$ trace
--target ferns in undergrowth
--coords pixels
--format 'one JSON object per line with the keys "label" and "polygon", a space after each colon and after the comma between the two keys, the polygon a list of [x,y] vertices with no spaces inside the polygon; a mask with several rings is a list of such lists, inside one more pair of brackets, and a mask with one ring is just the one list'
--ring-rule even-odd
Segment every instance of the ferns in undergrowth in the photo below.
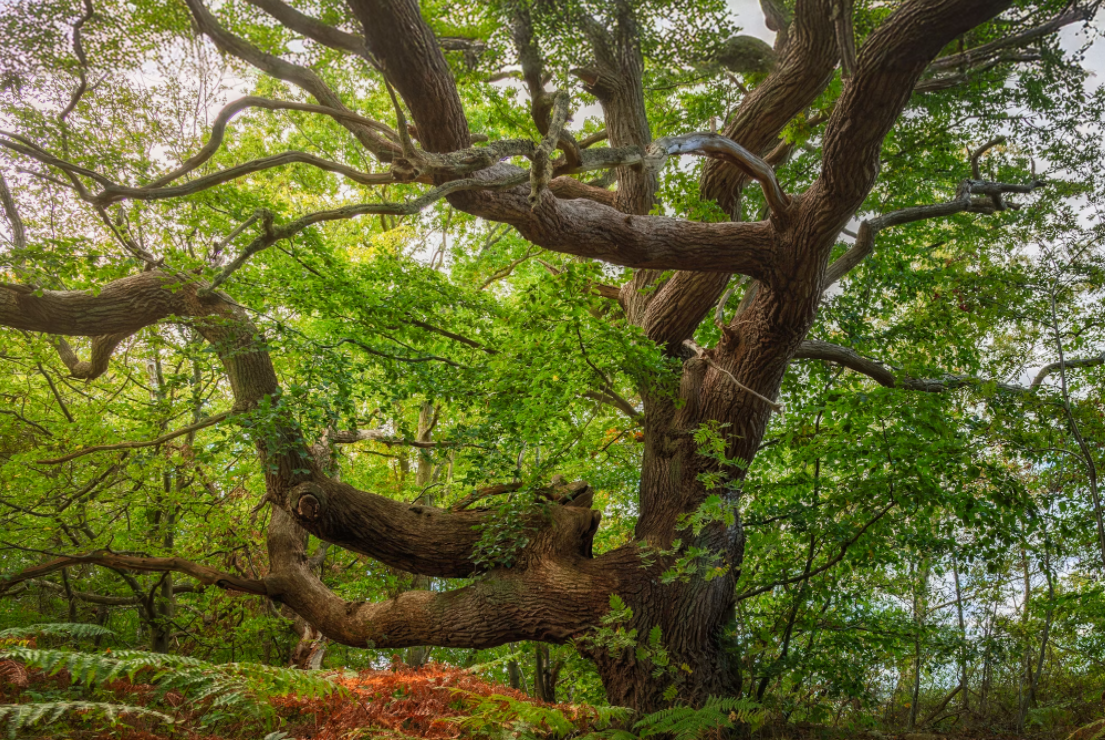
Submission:
{"label": "ferns in undergrowth", "polygon": [[633,726],[637,736],[642,739],[657,736],[670,736],[677,740],[693,740],[720,729],[733,727],[738,724],[746,724],[756,728],[766,719],[766,711],[750,698],[712,697],[700,709],[678,706],[656,712],[643,718]]}
{"label": "ferns in undergrowth", "polygon": [[[538,738],[563,738],[576,734],[577,724],[558,708],[542,706],[499,694],[486,696],[458,689],[449,689],[455,693],[464,696],[470,715],[452,718],[448,720],[458,723],[465,732],[465,737],[480,738],[499,738],[509,727],[509,736],[523,740]],[[602,728],[628,717],[629,710],[619,707],[589,708],[595,716],[586,718],[591,725]]]}
{"label": "ferns in undergrowth", "polygon": [[[344,689],[329,679],[317,673],[250,663],[215,664],[192,657],[131,650],[104,651],[100,653],[30,647],[26,640],[37,635],[95,637],[114,633],[92,625],[43,625],[38,627],[0,631],[0,640],[24,642],[0,649],[0,660],[10,660],[54,675],[66,671],[72,683],[82,685],[89,691],[108,682],[124,679],[154,685],[154,700],[163,700],[170,691],[178,692],[194,706],[207,701],[205,717],[215,722],[221,717],[248,717],[268,721],[276,716],[269,699],[290,694],[308,698],[318,698]],[[53,702],[5,706],[0,715],[8,718],[13,728],[62,719],[71,710],[94,709],[107,713],[141,713],[164,717],[160,712],[118,704],[91,702]]]}
{"label": "ferns in undergrowth", "polygon": [[53,623],[0,630],[0,644],[28,640],[34,637],[61,637],[77,639],[83,638],[114,637],[114,632],[97,624],[77,623]]}
{"label": "ferns in undergrowth", "polygon": [[739,725],[749,725],[755,730],[766,720],[767,712],[754,700],[747,698],[712,697],[700,708],[677,706],[643,716],[628,730],[613,726],[626,723],[631,714],[630,710],[620,707],[586,707],[586,715],[570,717],[558,707],[544,707],[502,695],[482,696],[454,690],[465,695],[470,715],[450,719],[461,725],[467,737],[480,738],[514,737],[523,740],[544,740],[552,738],[578,738],[582,740],[643,740],[656,737],[672,738],[676,740],[698,740]]}
{"label": "ferns in undergrowth", "polygon": [[128,714],[150,717],[171,725],[175,720],[166,714],[140,706],[134,706],[103,702],[77,701],[56,701],[25,704],[0,704],[0,728],[6,727],[8,736],[13,739],[19,730],[54,723],[74,712],[93,713],[102,716],[109,722],[114,723],[119,715]]}
{"label": "ferns in undergrowth", "polygon": [[314,698],[339,690],[339,686],[326,678],[303,671],[249,663],[216,664],[189,657],[129,650],[106,653],[91,653],[15,646],[0,651],[0,658],[16,660],[28,666],[55,674],[67,670],[74,682],[91,685],[125,678],[133,682],[141,673],[142,682],[155,685],[161,694],[176,690],[188,697],[191,702],[201,702],[214,696],[213,706],[267,710],[269,705],[262,700],[270,697],[291,694]]}
{"label": "ferns in undergrowth", "polygon": [[749,725],[754,731],[767,719],[767,711],[751,698],[712,697],[700,708],[677,706],[655,712],[644,716],[633,725],[632,731],[613,728],[584,735],[580,740],[644,740],[658,736],[675,740],[695,740],[712,736],[719,731],[732,728],[738,725]]}

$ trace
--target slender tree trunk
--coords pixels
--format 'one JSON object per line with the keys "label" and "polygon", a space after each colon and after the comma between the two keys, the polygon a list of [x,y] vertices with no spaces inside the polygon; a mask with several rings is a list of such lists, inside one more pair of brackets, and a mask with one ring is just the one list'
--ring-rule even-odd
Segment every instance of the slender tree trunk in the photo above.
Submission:
{"label": "slender tree trunk", "polygon": [[550,659],[550,650],[548,646],[540,643],[535,643],[534,693],[537,699],[552,703],[556,703],[556,687],[563,662],[560,658],[554,661]]}
{"label": "slender tree trunk", "polygon": [[960,699],[960,706],[963,721],[966,721],[969,710],[968,669],[967,637],[960,580],[960,575],[957,558],[953,555],[952,561],[956,603],[957,620],[961,643],[959,654],[959,678],[961,690]]}
{"label": "slender tree trunk", "polygon": [[1098,486],[1098,474],[1096,462],[1091,449],[1082,436],[1080,427],[1073,413],[1067,381],[1065,353],[1059,324],[1054,289],[1050,296],[1052,328],[1059,358],[1059,368],[1060,390],[1063,401],[1063,408],[1086,469],[1097,531],[1102,566],[1105,567],[1105,515]]}
{"label": "slender tree trunk", "polygon": [[921,562],[918,568],[918,578],[914,587],[914,650],[913,683],[908,724],[910,730],[916,729],[919,708],[923,663],[922,659],[923,635],[926,620],[927,594],[929,571],[929,560],[927,556],[922,558]]}
{"label": "slender tree trunk", "polygon": [[[435,506],[435,497],[432,489],[433,475],[433,462],[428,450],[419,450],[416,474],[416,485],[419,491],[419,502],[425,506]],[[416,440],[420,442],[431,442],[433,428],[437,421],[437,409],[432,402],[423,402],[420,408]],[[407,650],[406,663],[413,667],[421,667],[428,662],[431,650],[429,646],[416,646]],[[413,590],[431,590],[434,579],[423,575],[415,575],[411,585]]]}
{"label": "slender tree trunk", "polygon": [[[1050,603],[1054,598],[1054,588],[1053,579],[1050,568],[1049,548],[1045,538],[1045,548],[1043,568],[1048,587],[1048,595],[1049,603],[1046,611],[1039,652],[1034,670],[1032,664],[1033,658],[1031,649],[1026,654],[1026,673],[1018,715],[1017,727],[1019,732],[1023,733],[1028,712],[1037,700],[1036,694],[1043,668],[1048,646],[1054,608]],[[1028,585],[1027,558],[1025,558],[1026,589]],[[1026,620],[1028,607],[1026,591]]]}

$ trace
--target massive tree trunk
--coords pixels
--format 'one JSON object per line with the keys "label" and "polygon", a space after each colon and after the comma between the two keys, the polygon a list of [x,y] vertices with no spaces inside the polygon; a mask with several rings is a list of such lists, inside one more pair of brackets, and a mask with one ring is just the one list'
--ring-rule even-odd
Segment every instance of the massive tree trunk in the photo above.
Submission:
{"label": "massive tree trunk", "polygon": [[[325,587],[305,553],[306,533],[426,579],[470,577],[480,571],[474,556],[483,511],[441,509],[424,500],[410,505],[355,488],[329,475],[288,415],[255,440],[266,471],[271,571],[261,579],[243,579],[173,558],[144,558],[101,552],[61,558],[26,573],[28,578],[81,561],[139,570],[176,570],[217,585],[280,600],[325,637],[348,645],[399,648],[430,645],[483,648],[521,640],[577,644],[597,665],[612,703],[647,711],[663,707],[671,691],[692,704],[740,690],[740,679],[724,647],[724,629],[732,617],[745,544],[738,511],[742,481],[763,440],[788,363],[801,351],[813,358],[825,347],[804,344],[824,289],[865,256],[866,243],[831,266],[830,251],[876,180],[881,144],[926,68],[948,42],[1003,10],[1011,0],[906,0],[866,39],[824,133],[822,172],[809,191],[790,197],[780,189],[767,156],[784,128],[822,93],[841,57],[834,21],[841,5],[833,0],[799,0],[791,25],[782,29],[777,69],[747,97],[723,133],[652,139],[641,88],[643,64],[631,3],[616,1],[613,29],[583,15],[576,19],[594,53],[594,63],[578,73],[603,106],[619,184],[614,194],[566,178],[590,162],[563,128],[563,95],[544,92],[540,59],[525,12],[519,13],[514,32],[543,142],[472,148],[468,122],[450,70],[415,0],[349,0],[364,27],[364,39],[324,26],[275,0],[252,1],[294,30],[325,45],[366,56],[388,78],[413,117],[421,149],[380,139],[309,71],[258,51],[222,29],[198,0],[188,0],[198,25],[220,48],[308,91],[372,151],[393,158],[395,180],[434,183],[454,207],[486,219],[508,223],[538,246],[639,269],[618,294],[626,316],[682,365],[677,374],[642,381],[644,449],[641,465],[638,520],[633,543],[595,558],[590,547],[601,518],[587,485],[556,483],[539,493],[553,504],[529,521],[530,540],[511,567],[496,567],[470,586],[449,592],[413,591],[376,604],[346,602]],[[214,346],[225,366],[237,401],[230,413],[247,414],[264,401],[279,407],[280,387],[263,342],[242,309],[205,282],[156,268],[105,286],[98,294],[0,286],[0,324],[21,329],[93,337],[93,362],[70,365],[83,378],[101,373],[120,338],[169,316],[184,317]],[[655,202],[658,168],[669,154],[708,155],[702,190],[735,217],[731,223],[707,224],[647,215]],[[721,325],[722,337],[715,347],[700,348],[690,340],[735,273],[752,278],[740,311]],[[614,595],[626,606],[615,626],[636,631],[638,648],[610,644],[595,637]],[[769,211],[766,221],[740,222],[740,191],[755,178],[764,189]],[[251,249],[257,251],[311,224],[340,217],[328,212],[267,231]],[[720,514],[695,532],[679,524],[717,494]],[[127,189],[108,184],[94,202],[161,195],[168,188]],[[991,207],[967,192],[936,215]],[[533,159],[530,184],[519,170],[498,160],[518,153]],[[861,369],[862,362],[845,354],[831,358]],[[703,443],[702,434],[720,436],[720,449]],[[687,563],[692,546],[708,554]],[[429,444],[428,421],[417,441]],[[554,145],[565,157],[549,162]]]}

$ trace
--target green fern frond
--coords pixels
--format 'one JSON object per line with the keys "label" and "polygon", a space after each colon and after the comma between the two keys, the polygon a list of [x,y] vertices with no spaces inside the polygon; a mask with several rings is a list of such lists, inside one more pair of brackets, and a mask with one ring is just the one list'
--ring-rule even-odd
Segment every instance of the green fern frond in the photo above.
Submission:
{"label": "green fern frond", "polygon": [[12,640],[21,640],[39,636],[50,637],[61,637],[78,639],[116,636],[113,631],[95,624],[79,623],[52,623],[0,630],[0,643]]}
{"label": "green fern frond", "polygon": [[464,695],[469,705],[470,715],[447,719],[459,723],[469,737],[499,737],[505,728],[511,728],[513,736],[521,738],[561,738],[573,734],[575,725],[560,710],[539,706],[507,696],[496,694],[485,696],[454,688],[451,692]]}
{"label": "green fern frond", "polygon": [[678,740],[694,740],[722,728],[731,728],[737,724],[749,724],[754,729],[761,725],[766,717],[766,711],[750,698],[712,697],[699,709],[683,706],[672,707],[645,716],[634,725],[634,729],[641,739],[657,736],[670,736]]}
{"label": "green fern frond", "polygon": [[110,722],[114,722],[118,715],[125,714],[139,715],[153,718],[171,725],[175,720],[167,714],[143,707],[99,702],[75,701],[59,701],[44,703],[0,705],[0,728],[6,725],[9,737],[14,738],[19,730],[54,723],[74,712],[83,711],[94,712],[103,716]]}

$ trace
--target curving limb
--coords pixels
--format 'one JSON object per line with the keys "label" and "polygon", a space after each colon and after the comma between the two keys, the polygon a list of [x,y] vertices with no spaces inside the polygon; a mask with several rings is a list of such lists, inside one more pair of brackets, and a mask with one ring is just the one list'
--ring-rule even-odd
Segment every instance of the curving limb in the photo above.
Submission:
{"label": "curving limb", "polygon": [[1097,3],[1072,2],[1058,13],[1045,21],[1022,32],[1001,38],[968,50],[936,59],[926,69],[930,72],[944,72],[974,67],[988,62],[1010,49],[1019,49],[1053,34],[1067,25],[1092,19],[1094,15],[1094,7]]}
{"label": "curving limb", "polygon": [[[1045,185],[1044,181],[1036,180],[1023,184],[982,181],[977,179],[960,182],[955,199],[946,202],[905,208],[862,221],[857,231],[854,244],[827,268],[823,284],[825,290],[839,281],[873,252],[877,234],[885,229],[914,222],[965,213],[991,214],[1011,207],[1004,199],[1005,194],[1025,194]],[[979,170],[978,159],[985,151],[1004,141],[1003,137],[988,142],[971,156],[972,171],[977,175]]]}
{"label": "curving limb", "polygon": [[807,194],[820,205],[822,225],[835,236],[862,203],[877,177],[882,143],[904,108],[916,84],[935,57],[951,39],[991,19],[1010,5],[1012,0],[981,0],[965,3],[960,0],[911,0],[899,6],[866,40],[859,52],[855,74],[839,99],[825,130],[821,175]]}
{"label": "curving limb", "polygon": [[315,42],[336,50],[349,52],[365,58],[375,65],[363,38],[324,23],[278,0],[246,0],[252,5],[262,10],[288,28]]}
{"label": "curving limb", "polygon": [[691,154],[726,162],[734,166],[749,178],[759,182],[772,212],[777,215],[784,215],[789,208],[791,201],[779,184],[774,169],[763,160],[728,137],[720,134],[707,132],[699,132],[683,135],[666,137],[657,140],[649,147],[649,153],[662,160],[668,156],[680,154]]}
{"label": "curving limb", "polygon": [[193,434],[197,431],[213,426],[233,416],[235,412],[232,410],[213,415],[185,427],[173,431],[153,439],[135,442],[126,442],[88,447],[80,449],[57,458],[40,460],[35,462],[46,465],[58,465],[86,455],[100,452],[137,449],[158,446],[179,437]]}
{"label": "curving limb", "polygon": [[[204,582],[280,599],[334,639],[357,645],[461,644],[500,639],[482,631],[485,622],[501,624],[503,639],[571,639],[607,609],[606,593],[590,587],[602,572],[567,580],[558,591],[548,592],[548,579],[576,568],[591,569],[591,543],[602,515],[590,509],[591,496],[550,498],[555,504],[536,510],[528,520],[529,542],[518,554],[512,570],[499,578],[452,594],[409,595],[383,604],[352,605],[334,596],[311,574],[297,570],[302,561],[296,554],[307,533],[408,572],[437,577],[468,577],[480,570],[477,552],[481,526],[493,515],[485,511],[449,511],[396,501],[329,479],[316,469],[309,449],[291,418],[278,413],[275,431],[255,439],[266,466],[266,500],[274,504],[270,545],[272,572],[261,580],[232,580],[215,570],[180,559],[134,558],[105,551],[59,559],[9,580],[8,584],[71,564],[92,562],[139,570],[187,572]],[[0,285],[0,326],[65,335],[127,334],[166,318],[187,319],[214,347],[228,372],[237,413],[246,412],[264,399],[279,397],[279,386],[262,338],[240,308],[188,278],[152,271],[108,283],[97,293],[82,291],[40,291],[24,286]],[[562,621],[551,629],[547,618],[533,619],[534,604],[510,611],[495,601],[495,595],[510,592],[503,579],[519,590],[531,590],[542,608],[563,609]],[[226,418],[224,413],[155,440],[100,448],[120,449],[157,444]],[[460,617],[469,603],[479,617],[468,634],[453,622],[442,622],[444,611]],[[279,450],[269,450],[271,433],[279,437]],[[579,590],[581,601],[564,598],[573,587]],[[53,462],[93,451],[89,448]],[[554,560],[557,568],[539,567]]]}
{"label": "curving limb", "polygon": [[[67,161],[36,147],[31,147],[10,138],[0,138],[0,146],[61,170],[67,174],[81,198],[99,209],[127,199],[147,201],[160,200],[191,195],[257,172],[293,164],[305,164],[342,175],[363,185],[391,184],[397,181],[388,173],[371,174],[305,152],[291,151],[260,158],[200,177],[182,184],[161,186],[198,166],[199,162],[173,173],[171,179],[167,176],[148,186],[136,187],[121,185],[94,171]],[[79,183],[77,176],[89,178],[101,186],[101,190],[95,194]]]}
{"label": "curving limb", "polygon": [[227,573],[181,558],[156,558],[117,553],[104,549],[90,552],[58,557],[0,580],[0,593],[20,583],[41,577],[75,565],[92,564],[127,571],[152,572],[178,572],[194,577],[202,584],[213,585],[229,590],[267,596],[267,590],[262,580],[244,578]]}
{"label": "curving limb", "polygon": [[274,100],[252,96],[247,96],[233,101],[222,108],[212,124],[208,142],[194,155],[173,171],[144,186],[148,189],[161,188],[190,172],[208,160],[217,151],[223,140],[228,123],[235,115],[249,108],[260,108],[270,110],[292,110],[323,114],[340,121],[353,122],[376,131],[395,143],[395,151],[399,150],[399,135],[389,127],[381,123],[350,112],[324,106],[287,101]]}
{"label": "curving limb", "polygon": [[[345,113],[350,112],[335,92],[329,88],[313,70],[286,61],[258,49],[222,26],[200,0],[185,0],[200,32],[209,37],[222,52],[238,58],[265,73],[295,85],[314,97],[321,105]],[[394,142],[384,137],[372,128],[348,119],[340,120],[366,149],[381,159],[388,159],[396,148]]]}
{"label": "curving limb", "polygon": [[1105,351],[1099,355],[1050,363],[1042,367],[1030,384],[1026,386],[966,375],[948,374],[931,378],[916,378],[896,370],[884,362],[866,357],[850,348],[820,340],[808,339],[803,341],[793,356],[794,359],[814,359],[835,363],[871,378],[882,386],[927,392],[943,392],[960,388],[990,384],[1002,391],[1021,394],[1036,391],[1049,375],[1059,371],[1061,367],[1072,368],[1094,367],[1105,365]]}
{"label": "curving limb", "polygon": [[89,380],[95,379],[106,372],[111,355],[120,343],[130,335],[129,332],[92,336],[90,355],[90,361],[81,361],[69,344],[62,338],[58,338],[54,341],[54,345],[62,361],[70,371],[71,376],[78,379]]}

